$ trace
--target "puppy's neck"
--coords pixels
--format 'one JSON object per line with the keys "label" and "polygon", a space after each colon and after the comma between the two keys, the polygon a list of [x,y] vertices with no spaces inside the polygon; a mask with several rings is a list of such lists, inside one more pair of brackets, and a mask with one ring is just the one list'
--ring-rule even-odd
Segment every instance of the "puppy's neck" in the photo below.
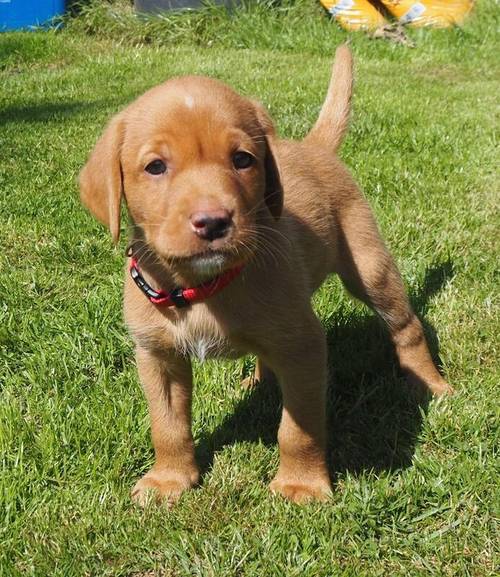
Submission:
{"label": "puppy's neck", "polygon": [[186,270],[182,269],[177,263],[171,264],[160,256],[141,239],[132,239],[129,243],[127,250],[127,256],[132,259],[134,266],[140,275],[155,291],[168,293],[177,288],[195,288],[220,277],[226,273],[223,260],[219,259],[215,253],[213,259],[209,256],[201,258]]}

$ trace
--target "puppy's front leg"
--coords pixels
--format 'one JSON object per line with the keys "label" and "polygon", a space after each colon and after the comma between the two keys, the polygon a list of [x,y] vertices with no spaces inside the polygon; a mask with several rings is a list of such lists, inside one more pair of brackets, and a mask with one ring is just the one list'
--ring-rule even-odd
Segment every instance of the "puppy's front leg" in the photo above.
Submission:
{"label": "puppy's front leg", "polygon": [[314,499],[324,500],[332,493],[325,455],[326,435],[325,415],[326,411],[326,345],[324,332],[320,324],[311,311],[311,322],[304,325],[295,338],[287,334],[280,346],[267,357],[266,362],[274,371],[281,385],[283,400],[282,418],[278,433],[280,456],[279,470],[270,486],[271,490],[295,502],[302,502]]}
{"label": "puppy's front leg", "polygon": [[155,454],[155,463],[151,470],[136,484],[132,492],[133,499],[141,505],[146,504],[149,490],[155,492],[158,499],[164,499],[170,503],[177,501],[183,491],[197,484],[199,475],[194,455],[194,447],[191,430],[192,369],[189,360],[171,351],[153,352],[138,347],[137,352],[137,362],[139,374],[148,403],[151,423],[151,431]]}

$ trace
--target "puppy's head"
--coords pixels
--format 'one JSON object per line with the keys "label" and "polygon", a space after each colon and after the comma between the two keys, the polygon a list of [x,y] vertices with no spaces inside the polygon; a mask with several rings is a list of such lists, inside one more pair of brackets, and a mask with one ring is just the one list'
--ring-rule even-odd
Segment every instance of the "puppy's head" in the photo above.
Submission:
{"label": "puppy's head", "polygon": [[186,77],[173,79],[149,91],[112,119],[80,175],[81,199],[89,210],[110,229],[114,239],[118,239],[120,226],[119,217],[121,196],[125,198],[133,224],[152,251],[164,262],[193,274],[204,275],[229,268],[250,258],[258,243],[259,227],[268,218],[279,218],[283,201],[279,174],[272,148],[273,123],[259,104],[242,97],[218,81],[201,77]]}

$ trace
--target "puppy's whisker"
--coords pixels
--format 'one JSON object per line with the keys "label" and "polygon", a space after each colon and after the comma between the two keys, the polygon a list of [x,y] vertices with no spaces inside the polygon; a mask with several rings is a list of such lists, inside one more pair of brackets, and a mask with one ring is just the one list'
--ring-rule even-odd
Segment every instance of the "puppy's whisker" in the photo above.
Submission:
{"label": "puppy's whisker", "polygon": [[147,243],[139,239],[136,243],[139,243],[143,246],[139,246],[138,250],[134,255],[138,264],[140,265],[143,264],[146,257],[150,263],[158,265],[164,265],[161,260],[158,256]]}
{"label": "puppy's whisker", "polygon": [[275,234],[281,237],[287,244],[291,246],[292,244],[291,239],[277,229],[258,223],[257,222],[256,227],[259,230],[263,230],[268,231],[272,234]]}
{"label": "puppy's whisker", "polygon": [[263,258],[266,255],[270,257],[274,262],[275,266],[279,266],[279,256],[284,257],[284,255],[273,251],[272,246],[265,243],[264,240],[256,236],[256,237],[247,238],[248,244],[253,243],[253,249],[252,253],[256,261],[261,258],[261,265],[265,262]]}
{"label": "puppy's whisker", "polygon": [[[279,257],[287,262],[290,262],[290,257],[281,244],[272,242],[272,239],[266,235],[270,232],[277,232],[279,236],[288,241],[288,239],[280,232],[270,227],[262,227],[257,225],[255,230],[248,229],[244,229],[241,231],[245,234],[245,238],[250,242],[253,243],[254,251],[261,251],[271,256],[276,261]],[[263,228],[263,234],[259,234],[260,228]]]}
{"label": "puppy's whisker", "polygon": [[153,223],[144,222],[140,223],[134,223],[134,226],[142,229],[142,231],[145,227],[152,228],[158,227],[159,228],[163,226],[163,223]]}
{"label": "puppy's whisker", "polygon": [[254,214],[259,210],[264,207],[265,207],[266,203],[266,201],[264,197],[262,200],[261,200],[247,211],[244,215],[246,217],[250,216]]}

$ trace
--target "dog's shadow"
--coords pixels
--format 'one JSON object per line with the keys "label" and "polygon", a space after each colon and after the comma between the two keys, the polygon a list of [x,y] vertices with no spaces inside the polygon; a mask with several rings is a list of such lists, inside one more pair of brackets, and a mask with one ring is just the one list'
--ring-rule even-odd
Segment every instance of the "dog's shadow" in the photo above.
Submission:
{"label": "dog's shadow", "polygon": [[[326,328],[329,354],[329,375],[327,409],[328,439],[330,470],[333,479],[343,473],[359,474],[365,471],[392,471],[410,466],[431,395],[412,389],[400,373],[387,332],[378,319],[367,311],[365,315],[346,318],[334,318]],[[277,386],[265,383],[249,390],[222,424],[210,433],[202,434],[197,443],[197,457],[203,476],[211,469],[215,453],[228,444],[245,441],[275,445],[281,410],[281,395]],[[412,306],[422,320],[433,358],[439,363],[438,343],[434,329],[424,318],[429,300],[438,293],[453,274],[452,262],[447,261],[427,269],[421,290],[411,296]]]}

